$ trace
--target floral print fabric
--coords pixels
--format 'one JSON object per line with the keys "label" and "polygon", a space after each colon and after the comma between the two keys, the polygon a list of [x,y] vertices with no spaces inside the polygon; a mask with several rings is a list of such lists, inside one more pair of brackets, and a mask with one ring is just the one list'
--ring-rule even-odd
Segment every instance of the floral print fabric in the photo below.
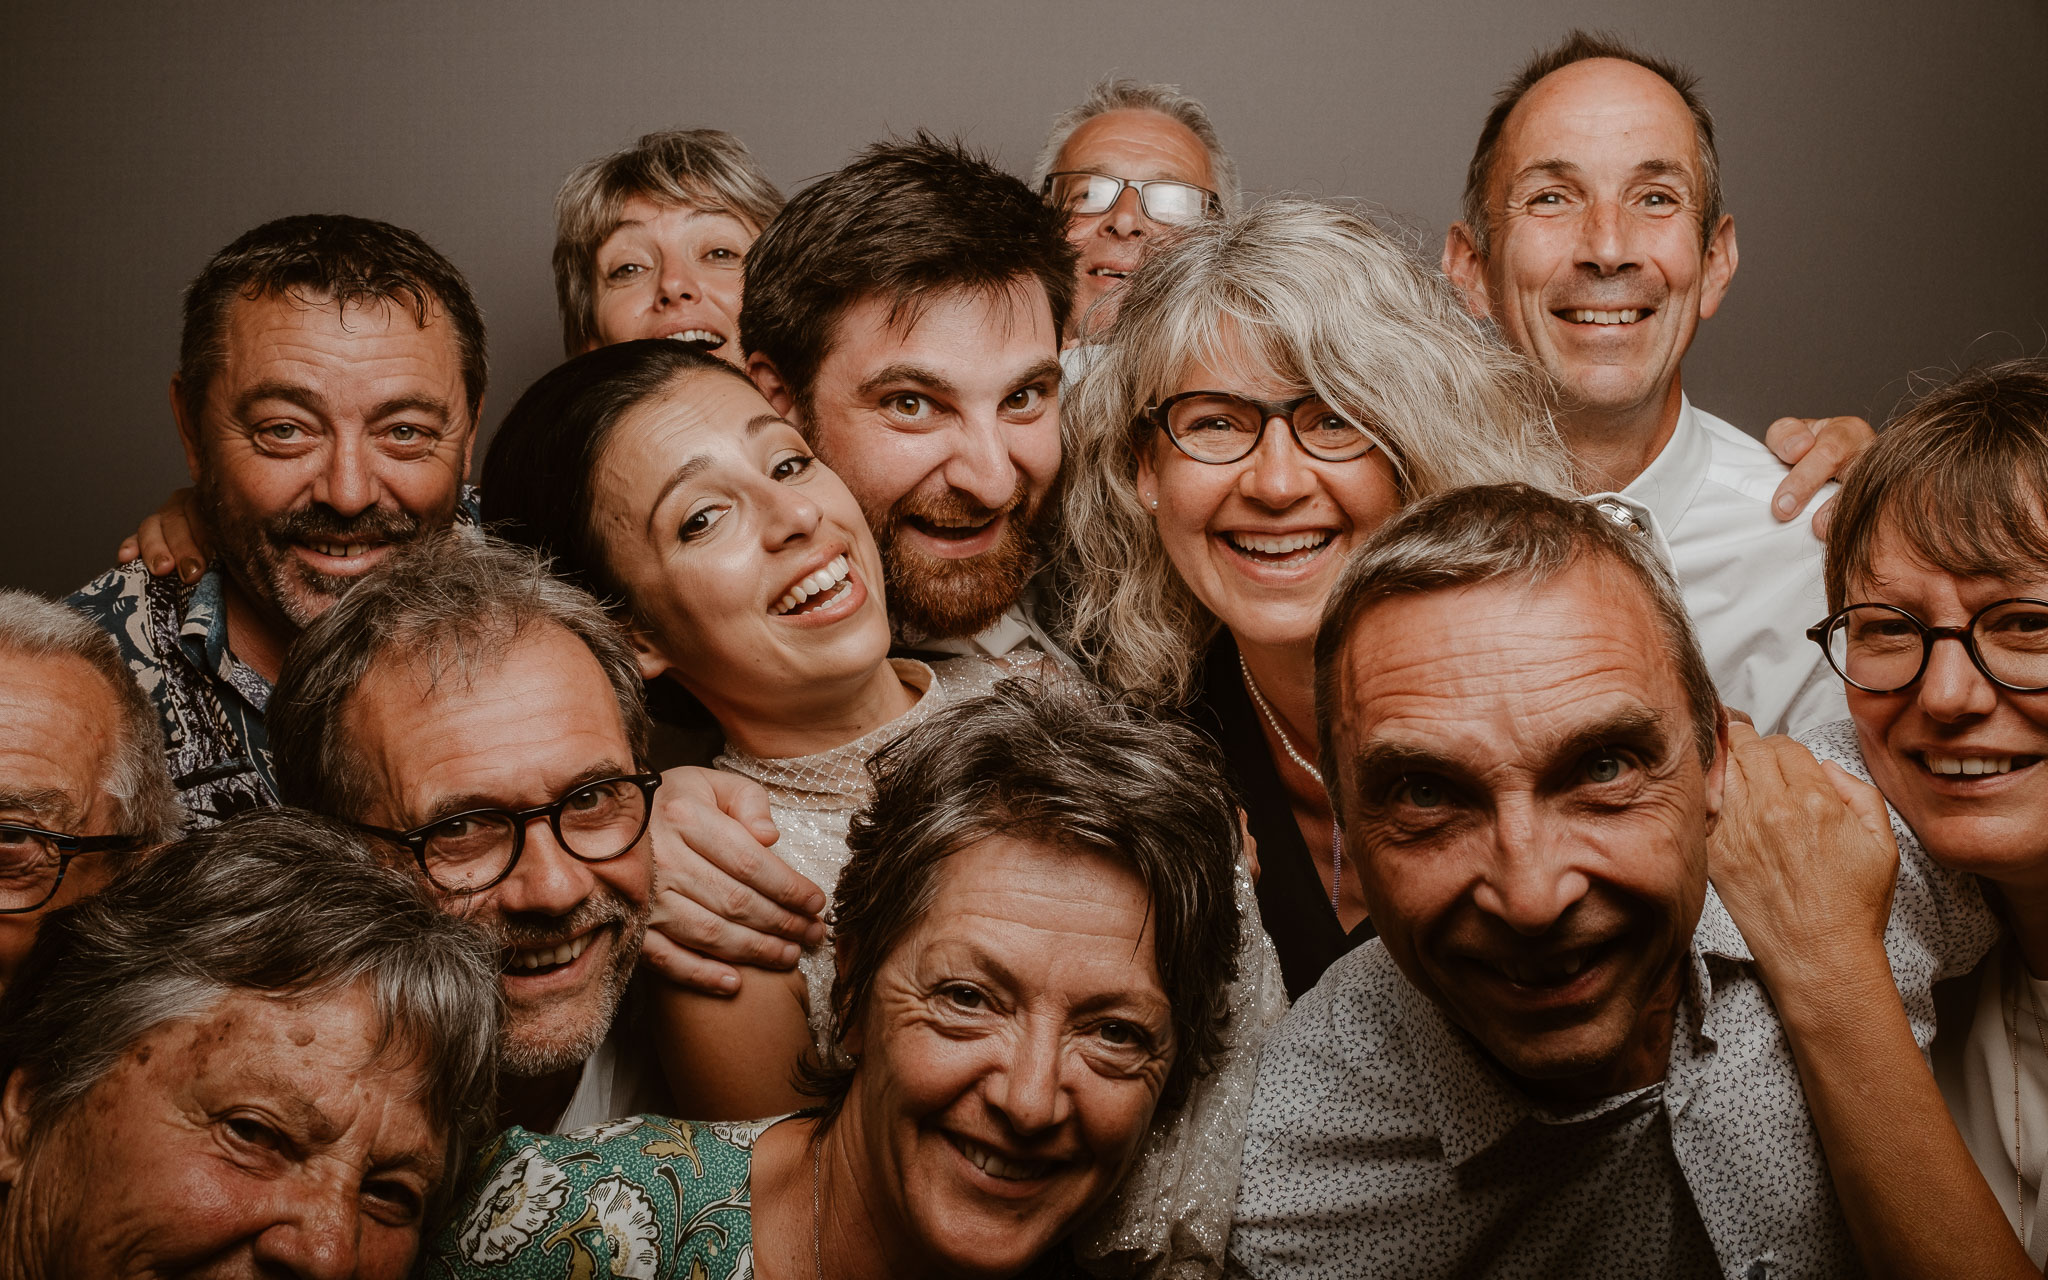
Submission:
{"label": "floral print fabric", "polygon": [[752,1280],[750,1167],[754,1142],[775,1120],[746,1124],[705,1124],[641,1115],[560,1135],[538,1134],[516,1126],[503,1134],[476,1160],[455,1210],[426,1250],[421,1273],[429,1277],[500,1277],[573,1280]]}

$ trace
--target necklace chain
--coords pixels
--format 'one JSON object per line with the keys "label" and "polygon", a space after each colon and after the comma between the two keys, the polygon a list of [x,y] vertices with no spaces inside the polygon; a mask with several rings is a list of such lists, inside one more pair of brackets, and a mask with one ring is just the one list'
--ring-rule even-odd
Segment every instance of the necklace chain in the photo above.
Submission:
{"label": "necklace chain", "polygon": [[[1321,788],[1325,786],[1320,770],[1306,760],[1293,744],[1276,713],[1265,698],[1240,650],[1240,667],[1247,689],[1259,711],[1273,730],[1288,757]],[[1339,912],[1343,866],[1343,837],[1341,828],[1332,820],[1332,873],[1330,893],[1330,904],[1334,915]]]}
{"label": "necklace chain", "polygon": [[2006,1032],[2013,1072],[2014,1149],[2016,1218],[2022,1247],[2027,1243],[2024,1196],[2024,1177],[2021,1167],[2022,1155],[2020,1057],[2021,1050],[2019,990],[2025,988],[2030,1008],[2024,1011],[2032,1018],[2044,1055],[2048,1055],[2048,1016],[2044,1014],[2016,946],[2011,957],[2013,971],[2008,977]]}
{"label": "necklace chain", "polygon": [[814,1280],[823,1280],[821,1240],[820,1175],[822,1140],[813,1135],[812,1197],[813,1203],[812,1224]]}

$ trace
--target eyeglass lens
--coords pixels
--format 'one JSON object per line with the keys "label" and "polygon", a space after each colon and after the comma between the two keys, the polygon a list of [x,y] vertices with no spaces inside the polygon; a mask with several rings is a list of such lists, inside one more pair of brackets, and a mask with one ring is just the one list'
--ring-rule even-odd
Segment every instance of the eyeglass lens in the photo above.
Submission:
{"label": "eyeglass lens", "polygon": [[[1179,447],[1201,461],[1222,463],[1244,458],[1256,447],[1270,411],[1282,408],[1219,393],[1173,399],[1166,407],[1166,426]],[[1311,397],[1293,406],[1289,415],[1296,437],[1307,452],[1326,461],[1341,461],[1359,457],[1372,448],[1373,440],[1318,397]]]}
{"label": "eyeglass lens", "polygon": [[[1924,627],[1913,616],[1891,606],[1869,604],[1853,606],[1836,616],[1827,637],[1827,654],[1838,672],[1855,685],[1871,691],[1891,692],[1911,684],[1923,670],[1927,642]],[[2048,603],[2014,599],[1992,605],[1972,619],[1968,630],[1981,669],[1995,680],[2021,690],[2048,690]]]}
{"label": "eyeglass lens", "polygon": [[1129,181],[1105,175],[1085,174],[1067,174],[1055,179],[1054,203],[1070,214],[1098,215],[1111,210],[1127,185],[1138,189],[1141,207],[1147,218],[1163,224],[1184,225],[1200,221],[1207,211],[1209,198],[1206,191],[1193,185],[1165,179]]}
{"label": "eyeglass lens", "polygon": [[[443,889],[458,892],[484,887],[499,879],[524,842],[524,825],[506,811],[486,810],[456,816],[425,832],[420,846],[425,869],[432,880]],[[580,860],[602,861],[621,855],[636,842],[647,827],[649,797],[640,785],[627,779],[608,779],[574,790],[553,805],[554,826],[565,847]]]}
{"label": "eyeglass lens", "polygon": [[0,824],[0,912],[26,910],[40,905],[52,896],[63,869],[62,852],[45,836],[24,828]]}

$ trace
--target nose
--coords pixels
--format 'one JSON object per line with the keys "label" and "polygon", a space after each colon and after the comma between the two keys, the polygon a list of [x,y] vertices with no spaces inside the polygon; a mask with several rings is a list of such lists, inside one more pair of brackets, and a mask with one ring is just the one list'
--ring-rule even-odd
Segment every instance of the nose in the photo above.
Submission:
{"label": "nose", "polygon": [[323,468],[315,483],[314,499],[345,517],[358,515],[377,502],[381,488],[375,475],[373,446],[366,433],[343,429],[332,433]]}
{"label": "nose", "polygon": [[361,1221],[354,1187],[324,1187],[287,1207],[267,1229],[257,1236],[253,1250],[261,1275],[291,1276],[297,1280],[349,1280],[359,1274]]}
{"label": "nose", "polygon": [[511,874],[490,892],[497,909],[506,914],[545,916],[568,916],[590,896],[596,884],[590,866],[574,856],[559,842],[545,817],[536,816],[527,823],[524,846]]}
{"label": "nose", "polygon": [[762,525],[763,545],[771,551],[805,541],[815,535],[822,523],[822,511],[811,496],[799,488],[766,480],[762,498],[765,510]]}
{"label": "nose", "polygon": [[1155,226],[1144,212],[1139,189],[1128,185],[1118,195],[1103,223],[1104,232],[1119,237],[1141,237]]}
{"label": "nose", "polygon": [[693,264],[687,258],[671,257],[664,260],[660,283],[661,305],[673,305],[694,300],[701,296],[702,288],[692,268]]}
{"label": "nose", "polygon": [[1610,276],[1638,266],[1637,258],[1633,251],[1632,224],[1617,200],[1599,199],[1594,201],[1580,222],[1581,241],[1578,252],[1581,267],[1603,276]]}
{"label": "nose", "polygon": [[1920,709],[1936,722],[1953,723],[1969,718],[1988,715],[1996,708],[1999,691],[1973,663],[1959,638],[1945,637],[1931,642],[1927,666],[1919,683],[1917,698]]}
{"label": "nose", "polygon": [[1071,1112],[1071,1101],[1061,1083],[1063,1027],[1054,1019],[1030,1018],[1022,1021],[1010,1046],[1010,1056],[991,1074],[984,1094],[990,1104],[1003,1116],[1011,1130],[1021,1136],[1039,1135],[1063,1123]]}
{"label": "nose", "polygon": [[992,407],[985,413],[964,415],[955,432],[955,446],[942,471],[942,477],[951,488],[970,497],[987,510],[1004,508],[1017,493],[1021,473],[1011,453],[1010,442]]}
{"label": "nose", "polygon": [[1263,432],[1253,451],[1240,465],[1239,489],[1247,498],[1271,510],[1284,510],[1308,496],[1315,486],[1316,478],[1307,458],[1295,441],[1288,420],[1274,414],[1263,425]]}
{"label": "nose", "polygon": [[1474,904],[1524,936],[1539,936],[1551,929],[1572,906],[1587,894],[1591,882],[1570,854],[1569,835],[1552,822],[1542,821],[1530,799],[1518,798],[1502,804],[1495,817],[1495,848],[1493,861],[1474,892]]}

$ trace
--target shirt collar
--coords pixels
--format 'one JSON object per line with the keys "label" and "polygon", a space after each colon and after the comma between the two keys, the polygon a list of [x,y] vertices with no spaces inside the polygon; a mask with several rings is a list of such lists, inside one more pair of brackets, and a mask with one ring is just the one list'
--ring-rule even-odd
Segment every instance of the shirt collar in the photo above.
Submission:
{"label": "shirt collar", "polygon": [[1712,443],[1689,400],[1681,393],[1680,409],[1671,437],[1650,464],[1620,492],[1650,509],[1667,535],[1678,527],[1704,482],[1711,459]]}
{"label": "shirt collar", "polygon": [[208,567],[186,596],[182,606],[178,641],[200,669],[226,678],[232,662],[228,646],[228,626],[225,596],[225,575],[217,563]]}

